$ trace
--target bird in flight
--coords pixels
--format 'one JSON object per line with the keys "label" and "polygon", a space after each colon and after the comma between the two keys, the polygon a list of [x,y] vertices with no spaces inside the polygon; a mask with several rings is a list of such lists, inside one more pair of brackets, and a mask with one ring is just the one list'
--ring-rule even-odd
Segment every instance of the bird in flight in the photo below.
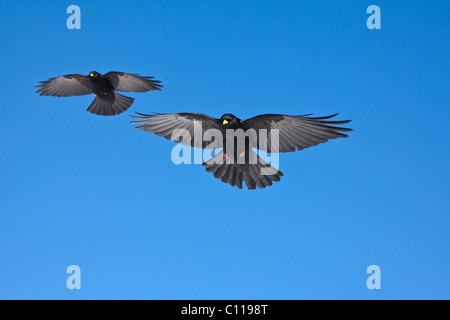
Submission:
{"label": "bird in flight", "polygon": [[[242,120],[231,114],[225,114],[219,119],[197,113],[180,113],[158,114],[149,115],[137,113],[139,116],[131,116],[138,120],[131,123],[138,125],[136,129],[143,130],[188,146],[206,149],[214,149],[223,148],[223,150],[202,164],[208,172],[213,173],[214,177],[224,182],[242,189],[244,181],[248,189],[264,188],[272,185],[274,181],[279,181],[283,173],[270,165],[254,152],[253,148],[270,153],[299,151],[309,147],[324,143],[331,139],[349,137],[344,132],[350,132],[354,129],[337,126],[348,123],[352,120],[343,120],[339,121],[329,120],[338,114],[321,117],[312,117],[311,114],[295,116],[276,114],[265,114]],[[209,129],[219,134],[214,139],[202,138]],[[240,135],[233,136],[227,134],[228,129],[235,133],[239,131]],[[183,130],[184,134],[173,134],[178,131]],[[235,143],[240,139],[245,143]]]}
{"label": "bird in flight", "polygon": [[160,81],[152,80],[154,77],[145,77],[134,74],[119,72],[109,72],[102,75],[95,71],[91,71],[88,76],[77,74],[71,74],[53,78],[46,81],[40,81],[40,85],[35,87],[40,95],[50,96],[65,97],[92,94],[96,96],[94,100],[87,110],[98,115],[114,115],[122,113],[130,107],[135,99],[120,94],[114,91],[137,92],[144,92],[156,90],[161,90]]}

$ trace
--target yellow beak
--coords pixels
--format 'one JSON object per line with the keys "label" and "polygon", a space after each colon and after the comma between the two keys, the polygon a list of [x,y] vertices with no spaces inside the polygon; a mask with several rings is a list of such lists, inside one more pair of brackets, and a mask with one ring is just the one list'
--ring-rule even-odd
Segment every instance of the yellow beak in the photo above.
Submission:
{"label": "yellow beak", "polygon": [[93,77],[95,75],[92,73],[90,73],[90,76]]}
{"label": "yellow beak", "polygon": [[228,123],[228,121],[227,120],[223,120],[223,125],[229,124]]}

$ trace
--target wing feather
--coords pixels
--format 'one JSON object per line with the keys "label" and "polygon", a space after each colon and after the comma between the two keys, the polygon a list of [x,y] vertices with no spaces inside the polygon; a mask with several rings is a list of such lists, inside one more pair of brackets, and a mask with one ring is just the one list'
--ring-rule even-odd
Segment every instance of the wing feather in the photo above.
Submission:
{"label": "wing feather", "polygon": [[[338,114],[320,117],[310,117],[311,114],[298,116],[283,115],[277,114],[264,114],[243,121],[243,125],[248,129],[252,128],[256,130],[258,141],[254,141],[255,145],[259,149],[269,152],[292,152],[296,150],[300,150],[326,142],[331,139],[342,138],[349,137],[344,132],[350,132],[354,129],[336,126],[348,123],[352,120],[331,121],[330,119]],[[261,129],[267,129],[267,136],[263,135],[258,131]],[[274,129],[278,130],[279,141],[276,141]],[[271,139],[274,135],[274,141],[273,146]]]}
{"label": "wing feather", "polygon": [[65,97],[83,95],[91,94],[92,92],[91,86],[88,77],[80,74],[70,74],[68,75],[62,76],[48,79],[47,81],[40,81],[40,85],[39,85],[34,88],[39,88],[36,92],[41,94],[39,95]]}
{"label": "wing feather", "polygon": [[[139,116],[132,116],[132,118],[139,120],[130,122],[137,125],[136,129],[146,131],[176,142],[193,147],[204,148],[221,148],[223,143],[221,140],[212,142],[210,141],[203,141],[204,131],[211,129],[215,129],[220,130],[219,124],[218,120],[203,114],[193,113],[182,113],[160,114],[147,115],[138,113]],[[174,135],[177,129],[183,129],[187,131],[182,134],[183,138],[180,142],[180,137]],[[199,131],[194,132],[197,127]],[[197,122],[196,126],[193,125]]]}
{"label": "wing feather", "polygon": [[119,91],[130,92],[144,92],[156,90],[161,90],[162,85],[160,85],[161,81],[153,80],[152,81],[153,77],[140,76],[136,74],[133,74],[121,72],[110,72],[102,76],[109,80],[115,90]]}

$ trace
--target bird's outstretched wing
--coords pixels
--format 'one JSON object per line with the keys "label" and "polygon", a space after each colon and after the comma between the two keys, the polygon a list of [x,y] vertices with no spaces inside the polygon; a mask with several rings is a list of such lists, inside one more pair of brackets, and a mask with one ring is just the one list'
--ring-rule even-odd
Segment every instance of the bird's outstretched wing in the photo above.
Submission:
{"label": "bird's outstretched wing", "polygon": [[162,81],[152,80],[153,77],[146,77],[140,76],[136,74],[132,74],[121,72],[110,72],[102,76],[109,80],[112,85],[114,90],[128,92],[145,92],[155,90],[161,90],[162,85],[158,84]]}
{"label": "bird's outstretched wing", "polygon": [[[139,125],[136,129],[154,133],[165,138],[188,146],[207,149],[219,148],[222,147],[223,141],[222,139],[215,139],[214,137],[220,136],[213,133],[220,133],[219,121],[212,117],[203,114],[195,113],[182,113],[160,114],[149,115],[137,113],[140,116],[132,116],[132,118],[139,120],[130,123]],[[208,132],[212,135],[204,139],[204,133],[210,129],[213,129]]]}
{"label": "bird's outstretched wing", "polygon": [[80,74],[70,74],[68,75],[52,78],[46,81],[40,81],[41,84],[35,87],[40,89],[36,92],[41,94],[39,95],[65,97],[81,95],[85,95],[93,93],[91,87],[89,79],[85,76]]}
{"label": "bird's outstretched wing", "polygon": [[[254,142],[258,149],[268,152],[291,152],[296,150],[300,150],[326,142],[330,139],[341,138],[345,138],[349,136],[341,132],[346,132],[353,131],[353,129],[335,126],[350,122],[352,120],[332,121],[328,120],[338,114],[322,117],[308,117],[311,115],[294,116],[274,114],[264,114],[242,121],[246,129],[253,128],[256,132],[257,142]],[[278,139],[275,139],[276,135],[273,129],[278,129]],[[259,129],[267,129],[265,136],[263,131],[259,131]]]}

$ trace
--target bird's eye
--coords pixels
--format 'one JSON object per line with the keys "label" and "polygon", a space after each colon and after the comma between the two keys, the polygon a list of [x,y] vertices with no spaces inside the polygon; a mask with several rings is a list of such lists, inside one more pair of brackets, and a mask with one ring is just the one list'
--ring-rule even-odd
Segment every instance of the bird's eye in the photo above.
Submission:
{"label": "bird's eye", "polygon": [[93,77],[95,75],[92,73],[90,73],[90,76]]}
{"label": "bird's eye", "polygon": [[223,125],[225,125],[229,123],[227,120],[223,120]]}

